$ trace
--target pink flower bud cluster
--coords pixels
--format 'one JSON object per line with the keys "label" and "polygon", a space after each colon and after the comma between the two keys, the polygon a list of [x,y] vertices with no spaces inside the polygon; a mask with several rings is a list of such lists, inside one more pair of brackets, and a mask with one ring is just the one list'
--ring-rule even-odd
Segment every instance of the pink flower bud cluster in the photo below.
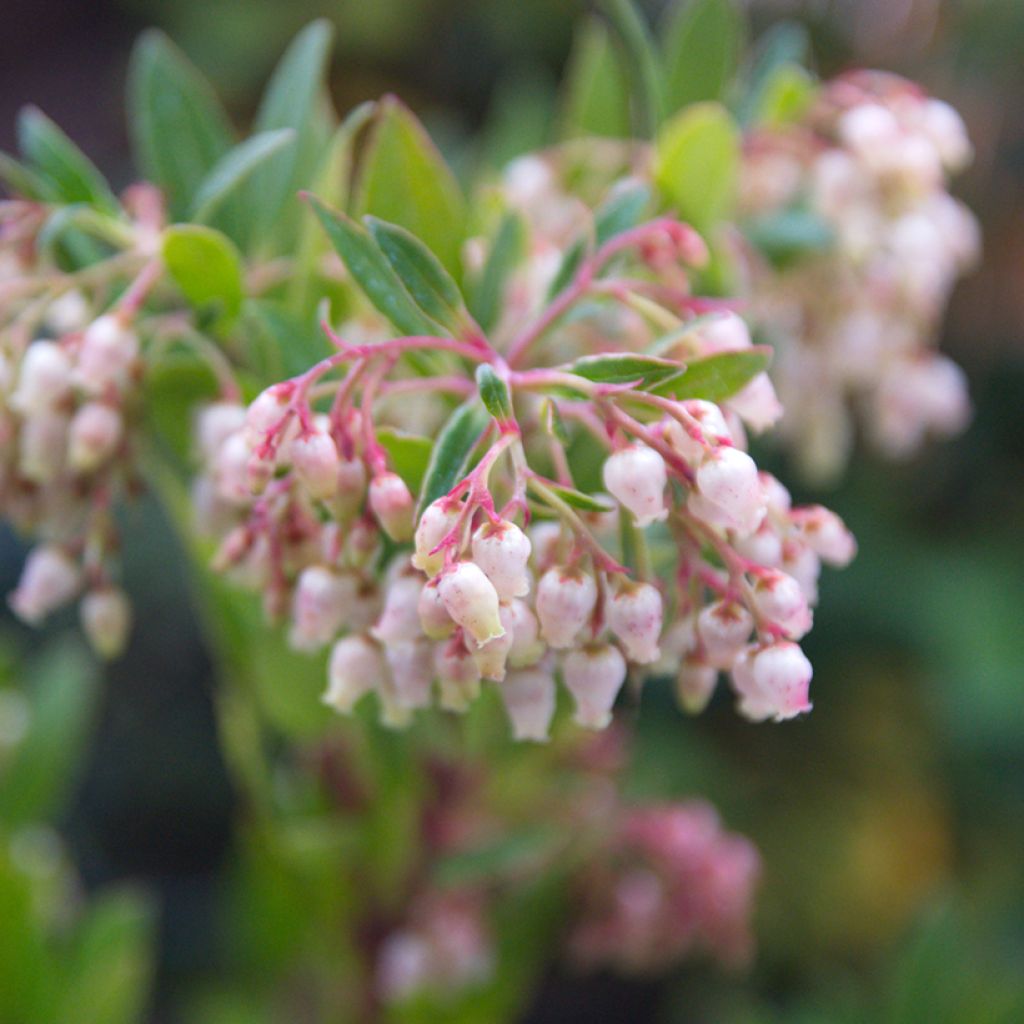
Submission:
{"label": "pink flower bud cluster", "polygon": [[799,123],[754,132],[745,146],[744,187],[745,215],[756,226],[797,209],[809,211],[832,237],[825,247],[775,266],[751,253],[749,272],[752,299],[759,326],[776,349],[773,377],[787,411],[780,430],[810,476],[833,476],[846,462],[857,424],[882,452],[897,458],[914,453],[928,435],[949,436],[961,431],[969,419],[970,407],[963,371],[934,348],[941,317],[954,284],[978,259],[979,227],[966,207],[948,193],[948,179],[969,163],[972,149],[957,111],[906,81],[879,73],[856,71],[826,84],[808,114]]}
{"label": "pink flower bud cluster", "polygon": [[13,328],[0,336],[0,513],[38,544],[29,554],[17,589],[9,596],[10,607],[27,623],[38,625],[51,613],[81,596],[81,624],[96,653],[108,658],[118,655],[127,641],[132,613],[126,595],[110,581],[117,538],[111,515],[112,502],[121,493],[136,486],[131,433],[135,427],[140,360],[139,339],[130,322],[113,312],[93,319],[88,301],[77,291],[66,291],[47,308],[43,326],[55,337],[39,337],[23,345]]}
{"label": "pink flower bud cluster", "polygon": [[658,972],[693,954],[709,955],[730,969],[747,965],[754,949],[749,920],[760,873],[760,859],[754,846],[744,837],[724,831],[715,812],[707,803],[694,803],[626,808],[612,822],[604,858],[597,857],[582,893],[579,915],[569,940],[573,957],[590,967],[613,966],[628,973]]}

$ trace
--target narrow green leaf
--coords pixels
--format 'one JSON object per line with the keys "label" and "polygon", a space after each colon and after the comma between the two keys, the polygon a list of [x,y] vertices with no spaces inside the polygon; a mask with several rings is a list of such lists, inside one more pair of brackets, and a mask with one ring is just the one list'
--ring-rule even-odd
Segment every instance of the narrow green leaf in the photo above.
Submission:
{"label": "narrow green leaf", "polygon": [[603,513],[610,511],[614,508],[613,504],[596,496],[587,494],[574,488],[547,482],[543,486],[552,492],[566,504],[574,508],[584,511]]}
{"label": "narrow green leaf", "polygon": [[454,176],[418,119],[394,97],[386,97],[378,105],[370,136],[360,164],[353,209],[358,216],[369,214],[407,229],[427,246],[450,272],[458,276],[466,222],[465,200]]}
{"label": "narrow green leaf", "polygon": [[12,195],[35,201],[53,201],[56,197],[54,186],[33,170],[6,153],[0,151],[0,180]]}
{"label": "narrow green leaf", "polygon": [[506,878],[515,878],[525,871],[534,873],[539,865],[555,855],[564,843],[564,837],[557,828],[538,828],[515,832],[494,842],[447,856],[439,860],[435,869],[435,882],[442,886],[461,886],[492,882]]}
{"label": "narrow green leaf", "polygon": [[787,63],[778,66],[764,84],[755,115],[755,122],[770,128],[778,128],[797,121],[804,116],[814,100],[816,88],[815,80],[807,70],[797,64]]}
{"label": "narrow green leaf", "polygon": [[18,141],[22,155],[41,178],[51,184],[58,199],[67,203],[86,203],[109,212],[117,212],[119,205],[104,177],[96,167],[55,123],[35,107],[27,107],[20,112],[18,120]]}
{"label": "narrow green leaf", "polygon": [[618,235],[637,226],[651,201],[651,190],[645,185],[639,184],[625,189],[606,200],[595,213],[595,233],[597,245],[601,245]]}
{"label": "narrow green leaf", "polygon": [[437,334],[439,327],[424,315],[407,291],[383,253],[365,229],[344,214],[330,209],[314,196],[309,196],[310,201],[316,214],[353,278],[376,308],[404,335]]}
{"label": "narrow green leaf", "polygon": [[690,106],[667,122],[660,133],[656,143],[654,174],[655,182],[671,206],[700,231],[707,232],[730,214],[735,198],[740,164],[740,135],[737,126],[725,108],[716,103],[703,103]]}
{"label": "narrow green leaf", "polygon": [[650,389],[653,394],[671,397],[677,400],[700,399],[712,402],[723,401],[739,391],[759,373],[764,371],[770,365],[772,350],[767,346],[754,346],[748,349],[720,353],[689,362],[684,370],[674,377],[668,378]]}
{"label": "narrow green leaf", "polygon": [[600,21],[591,18],[582,22],[575,35],[566,73],[562,106],[560,134],[563,139],[591,136],[626,138],[631,136],[629,105],[629,89],[625,73],[613,49],[608,30]]}
{"label": "narrow green leaf", "polygon": [[693,103],[708,100],[723,100],[736,72],[741,48],[743,23],[738,10],[732,0],[694,0],[680,6],[666,29],[665,49],[667,105],[671,113]]}
{"label": "narrow green leaf", "polygon": [[391,468],[399,475],[414,494],[419,492],[429,464],[434,445],[430,438],[406,433],[399,430],[385,427],[377,429],[377,439],[387,452]]}
{"label": "narrow green leaf", "polygon": [[756,218],[743,225],[743,233],[761,252],[777,265],[784,265],[809,254],[827,249],[834,242],[834,232],[828,223],[812,211],[807,209],[793,208]]}
{"label": "narrow green leaf", "polygon": [[510,393],[506,383],[497,374],[489,364],[481,364],[477,369],[475,376],[479,391],[481,400],[488,411],[499,423],[509,422],[513,416],[513,411]]}
{"label": "narrow green leaf", "polygon": [[564,446],[568,446],[571,439],[554,399],[546,398],[541,407],[540,418],[546,432]]}
{"label": "narrow green leaf", "polygon": [[764,92],[781,66],[807,67],[810,50],[810,39],[806,27],[796,21],[783,21],[775,25],[762,36],[754,50],[744,77],[745,83],[737,111],[738,121],[745,126],[755,121],[762,108]]}
{"label": "narrow green leaf", "polygon": [[200,223],[208,223],[227,201],[241,195],[246,184],[260,167],[282,150],[294,147],[296,138],[293,129],[257,133],[229,151],[217,162],[199,186],[192,203],[191,219]]}
{"label": "narrow green leaf", "polygon": [[466,310],[458,286],[430,250],[406,229],[368,215],[363,219],[372,237],[413,299],[425,315],[448,329],[456,337],[464,332],[466,325]]}
{"label": "narrow green leaf", "polygon": [[224,234],[205,226],[184,224],[171,226],[164,232],[162,252],[164,262],[171,276],[187,300],[197,309],[214,317],[219,324],[225,325],[236,317],[240,309],[244,293],[241,257],[236,247]]}
{"label": "narrow green leaf", "polygon": [[662,92],[662,71],[660,59],[643,18],[633,0],[599,0],[599,6],[606,14],[617,35],[625,60],[625,65],[631,93],[631,119],[632,135],[643,138],[653,137],[663,117],[664,103]]}
{"label": "narrow green leaf", "polygon": [[525,242],[525,227],[521,217],[512,211],[504,216],[488,255],[481,274],[469,291],[469,303],[472,314],[485,333],[493,329],[499,318],[506,283],[513,269],[521,259]]}
{"label": "narrow green leaf", "polygon": [[103,248],[95,245],[95,239],[115,246],[131,244],[131,234],[127,226],[99,212],[93,207],[83,203],[58,206],[46,220],[36,236],[36,247],[39,252],[52,254],[59,246],[69,241],[68,234],[72,231],[79,236],[71,245],[87,243],[92,246],[96,258],[100,258],[105,254]]}
{"label": "narrow green leaf", "polygon": [[186,217],[196,191],[215,164],[234,144],[234,135],[228,118],[210,86],[200,73],[162,33],[152,29],[142,35],[132,54],[128,84],[129,127],[132,132],[137,164],[145,177],[160,186],[167,195],[171,217],[177,219]]}
{"label": "narrow green leaf", "polygon": [[589,250],[588,239],[581,237],[574,242],[565,252],[558,270],[548,290],[548,300],[552,299],[567,287],[573,280]]}
{"label": "narrow green leaf", "polygon": [[425,476],[418,504],[417,519],[424,509],[435,500],[449,492],[465,474],[471,454],[484,432],[492,422],[489,413],[478,400],[474,399],[464,403],[454,410],[437,438]]}
{"label": "narrow green leaf", "polygon": [[662,381],[677,376],[683,368],[678,362],[653,356],[636,354],[609,354],[582,357],[567,367],[567,371],[591,381],[612,384],[638,383],[641,388],[648,389]]}

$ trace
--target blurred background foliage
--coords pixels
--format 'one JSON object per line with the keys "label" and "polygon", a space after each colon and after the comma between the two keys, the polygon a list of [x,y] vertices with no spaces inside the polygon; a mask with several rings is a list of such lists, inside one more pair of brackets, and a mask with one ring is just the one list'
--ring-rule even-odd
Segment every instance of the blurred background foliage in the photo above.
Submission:
{"label": "blurred background foliage", "polygon": [[[814,715],[783,727],[749,726],[721,699],[699,720],[684,723],[664,688],[652,686],[634,713],[639,736],[628,770],[628,789],[645,796],[705,795],[717,804],[728,826],[751,836],[765,855],[757,966],[743,978],[715,975],[699,964],[653,982],[584,977],[550,966],[525,1020],[1009,1022],[1024,1019],[1024,644],[1024,432],[1020,427],[1024,388],[1024,64],[1024,6],[1016,0],[751,0],[754,33],[784,18],[798,18],[811,32],[818,70],[826,75],[856,63],[885,67],[913,77],[963,110],[979,155],[958,189],[984,224],[985,263],[957,292],[943,345],[969,372],[977,413],[966,435],[897,467],[861,457],[842,486],[826,496],[860,538],[860,555],[849,571],[828,575],[807,650],[815,666]],[[345,846],[296,766],[266,781],[279,810],[275,831],[251,809],[253,790],[225,767],[246,736],[217,737],[211,666],[192,612],[188,581],[169,528],[153,501],[125,512],[127,584],[138,603],[138,625],[128,656],[101,674],[59,620],[40,637],[4,618],[0,641],[0,1022],[204,1021],[214,1024],[304,1019],[302,992],[272,990],[299,947],[328,964],[335,955],[329,918],[351,883],[336,872]],[[59,122],[119,184],[130,180],[122,99],[127,52],[137,31],[153,23],[165,29],[215,82],[241,124],[252,115],[259,87],[288,39],[313,16],[329,16],[338,28],[331,91],[340,110],[393,90],[419,112],[457,165],[502,160],[543,141],[559,109],[555,89],[582,5],[552,0],[290,0],[103,0],[5,0],[0,49],[0,147],[9,149],[16,108],[32,100]],[[0,551],[0,585],[11,590],[23,553],[5,534]]]}

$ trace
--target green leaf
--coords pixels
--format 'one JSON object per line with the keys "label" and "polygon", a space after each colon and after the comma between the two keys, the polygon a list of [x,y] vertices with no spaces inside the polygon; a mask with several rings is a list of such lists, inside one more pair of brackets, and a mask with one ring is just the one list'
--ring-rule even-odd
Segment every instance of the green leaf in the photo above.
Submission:
{"label": "green leaf", "polygon": [[212,315],[220,325],[225,325],[236,317],[240,309],[244,293],[241,258],[236,247],[225,235],[207,226],[183,224],[170,226],[164,233],[162,251],[163,259],[169,273],[189,303],[202,312]]}
{"label": "green leaf", "polygon": [[541,405],[540,418],[546,432],[564,446],[568,446],[571,439],[557,406],[553,399],[547,397]]}
{"label": "green leaf", "polygon": [[228,200],[240,196],[246,184],[262,165],[284,149],[295,147],[296,133],[290,129],[257,133],[229,151],[217,162],[200,184],[193,199],[190,219],[200,223],[209,223]]}
{"label": "green leaf", "polygon": [[[610,511],[614,508],[613,504],[596,496],[590,495],[571,487],[545,482],[544,487],[548,491],[552,492],[566,504],[574,508],[584,511],[602,513]],[[543,495],[540,496],[543,501]]]}
{"label": "green leaf", "polygon": [[662,382],[651,389],[653,394],[671,397],[677,400],[700,399],[712,402],[721,402],[739,391],[770,364],[772,352],[769,346],[755,346],[739,351],[723,352],[689,362],[681,373]]}
{"label": "green leaf", "polygon": [[795,208],[780,211],[753,219],[743,225],[743,232],[750,241],[775,264],[784,265],[803,256],[827,249],[834,242],[834,233],[830,225],[811,210]]}
{"label": "green leaf", "polygon": [[58,126],[35,107],[27,107],[20,112],[18,120],[18,142],[23,156],[40,177],[52,185],[55,197],[66,203],[85,203],[110,212],[119,211],[119,205],[103,175]]}
{"label": "green leaf", "polygon": [[720,104],[708,102],[691,106],[668,121],[660,132],[656,144],[654,171],[655,182],[671,206],[698,230],[705,233],[730,215],[734,203],[740,164],[740,133],[731,116]]}
{"label": "green leaf", "polygon": [[423,243],[404,228],[367,215],[364,220],[372,237],[413,299],[426,316],[446,327],[457,338],[466,330],[466,310],[458,286],[437,259]]}
{"label": "green leaf", "polygon": [[602,245],[616,236],[638,225],[651,201],[651,191],[644,183],[627,188],[617,193],[604,202],[595,213],[595,234],[597,245]]}
{"label": "green leaf", "polygon": [[425,476],[418,503],[417,520],[424,509],[438,498],[448,493],[463,477],[473,450],[492,421],[488,412],[478,400],[474,399],[464,403],[454,410],[437,438]]}
{"label": "green leaf", "polygon": [[324,87],[334,27],[325,19],[319,19],[304,28],[291,43],[275,69],[263,95],[253,126],[257,131],[294,130],[296,143],[286,151],[280,152],[258,170],[249,188],[255,236],[262,237],[277,218],[287,212],[290,203],[294,215],[288,219],[297,223],[298,205],[293,202],[298,191],[311,186],[334,127]]}
{"label": "green leaf", "polygon": [[602,23],[592,18],[582,22],[575,35],[566,73],[560,131],[561,137],[567,139],[594,135],[617,138],[630,138],[629,90],[625,73],[616,57],[608,31]]}
{"label": "green leaf", "polygon": [[653,356],[617,353],[613,354],[587,356],[580,358],[566,368],[570,372],[591,381],[610,384],[636,383],[643,389],[650,389],[653,385],[680,374],[682,367],[678,362]]}
{"label": "green leaf", "polygon": [[662,120],[664,105],[660,60],[642,16],[632,0],[599,0],[599,6],[606,14],[618,37],[622,50],[631,93],[631,119],[634,137],[652,138]]}
{"label": "green leaf", "polygon": [[375,307],[404,335],[438,334],[438,326],[424,315],[407,291],[387,259],[365,229],[343,213],[330,209],[314,196],[309,196],[310,201],[331,242],[343,260],[352,277]]}
{"label": "green leaf", "polygon": [[573,280],[589,250],[588,239],[583,237],[576,240],[566,251],[559,266],[558,270],[549,288],[547,296],[549,300],[555,297],[567,287]]}
{"label": "green leaf", "polygon": [[436,865],[434,879],[439,886],[464,886],[516,877],[525,871],[535,875],[538,868],[564,846],[565,837],[559,830],[546,826],[514,832],[495,841],[443,857]]}
{"label": "green leaf", "polygon": [[55,188],[38,173],[4,152],[0,152],[0,180],[12,195],[35,201],[53,201],[56,197]]}
{"label": "green leaf", "polygon": [[247,348],[247,355],[255,364],[256,371],[263,380],[278,380],[298,375],[334,351],[316,316],[297,316],[279,302],[267,299],[246,299],[242,314],[245,324],[251,323],[267,344],[257,351],[262,358],[254,358],[253,348]]}
{"label": "green leaf", "polygon": [[144,381],[143,407],[145,412],[147,435],[161,452],[170,456],[177,465],[183,468],[193,466],[194,438],[192,428],[192,414],[198,403],[204,400],[211,401],[218,396],[218,382],[208,362],[192,349],[180,348],[163,356],[156,365],[149,368]]}
{"label": "green leaf", "polygon": [[755,115],[756,123],[772,128],[778,128],[801,119],[814,101],[816,86],[813,76],[801,66],[788,63],[778,66],[764,84]]}
{"label": "green leaf", "polygon": [[142,35],[132,54],[128,83],[129,127],[132,132],[136,161],[143,175],[161,187],[167,195],[171,218],[185,219],[197,189],[216,163],[234,144],[234,136],[228,118],[208,83],[198,71],[162,33],[151,29]]}
{"label": "green leaf", "polygon": [[423,127],[413,114],[395,98],[387,97],[379,103],[359,169],[353,209],[358,216],[369,214],[407,229],[427,246],[451,273],[458,275],[466,221],[465,201],[458,183]]}
{"label": "green leaf", "polygon": [[512,211],[503,218],[479,278],[469,290],[469,302],[471,313],[485,332],[492,330],[499,319],[506,284],[512,271],[522,258],[525,242],[525,227],[521,217]]}
{"label": "green leaf", "polygon": [[377,429],[377,438],[388,454],[390,466],[403,480],[413,494],[418,493],[420,489],[429,464],[434,443],[430,438],[411,434],[395,429],[384,427]]}
{"label": "green leaf", "polygon": [[810,50],[809,34],[805,26],[796,21],[783,21],[775,25],[762,36],[755,49],[748,69],[744,77],[746,82],[737,113],[740,123],[745,126],[752,123],[763,108],[765,91],[780,67],[786,66],[807,67]]}
{"label": "green leaf", "polygon": [[680,6],[666,29],[665,50],[667,103],[669,111],[674,112],[692,103],[710,100],[723,100],[736,71],[741,48],[742,20],[733,0],[693,0]]}
{"label": "green leaf", "polygon": [[501,379],[489,364],[481,364],[476,371],[476,380],[479,390],[481,400],[488,411],[499,423],[509,422],[513,417],[513,411],[510,393],[506,382]]}

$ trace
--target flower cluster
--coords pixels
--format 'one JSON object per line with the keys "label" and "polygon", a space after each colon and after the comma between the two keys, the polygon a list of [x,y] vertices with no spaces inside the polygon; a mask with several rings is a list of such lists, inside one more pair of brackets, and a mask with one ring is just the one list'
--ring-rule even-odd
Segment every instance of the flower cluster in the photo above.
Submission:
{"label": "flower cluster", "polygon": [[[782,411],[742,318],[724,309],[711,312],[685,288],[686,268],[707,257],[699,236],[675,220],[663,218],[618,234],[582,262],[572,280],[515,336],[497,348],[473,324],[462,337],[401,337],[356,345],[331,332],[337,352],[298,377],[268,388],[248,406],[219,403],[203,411],[197,428],[204,471],[196,491],[201,520],[222,537],[214,565],[262,593],[270,619],[288,618],[293,646],[311,650],[331,644],[325,702],[345,714],[373,690],[387,724],[401,727],[438,695],[442,708],[464,712],[485,682],[498,685],[516,738],[546,740],[556,705],[556,679],[569,691],[580,726],[603,729],[627,677],[657,670],[678,674],[682,705],[696,711],[710,699],[719,671],[730,671],[740,712],[753,720],[786,719],[809,709],[810,666],[796,642],[809,630],[821,560],[842,566],[853,555],[854,542],[837,517],[821,508],[792,508],[783,485],[759,470],[745,450],[746,429],[764,430]],[[416,498],[385,440],[397,437],[388,422],[408,396],[451,410]],[[604,330],[619,309],[633,315],[634,299],[657,311],[652,323],[639,317],[635,351],[611,349]],[[710,367],[739,376],[718,402],[676,396],[676,386]],[[601,484],[582,491],[569,455],[575,445],[597,463]],[[437,361],[424,374],[408,357],[426,352]],[[637,277],[612,276],[625,263]],[[571,332],[561,318],[576,313]]]}
{"label": "flower cluster", "polygon": [[918,86],[885,73],[854,72],[827,83],[807,114],[796,124],[756,131],[746,140],[741,196],[752,239],[770,235],[773,225],[816,225],[812,249],[803,259],[786,252],[773,261],[750,250],[751,296],[758,326],[777,349],[773,377],[787,411],[779,430],[811,476],[830,477],[844,465],[852,441],[855,415],[866,435],[888,456],[904,456],[916,450],[928,434],[947,436],[961,431],[971,412],[963,373],[951,360],[933,351],[939,322],[955,280],[977,260],[979,228],[968,210],[948,193],[948,178],[969,163],[971,149],[961,117],[946,103],[923,94]]}
{"label": "flower cluster", "polygon": [[754,950],[749,918],[760,873],[760,858],[754,846],[742,836],[724,831],[715,810],[708,803],[696,802],[623,808],[603,857],[594,858],[579,917],[569,938],[572,955],[586,965],[610,964],[629,973],[661,971],[695,952],[710,955],[727,967],[738,968],[748,963]]}

